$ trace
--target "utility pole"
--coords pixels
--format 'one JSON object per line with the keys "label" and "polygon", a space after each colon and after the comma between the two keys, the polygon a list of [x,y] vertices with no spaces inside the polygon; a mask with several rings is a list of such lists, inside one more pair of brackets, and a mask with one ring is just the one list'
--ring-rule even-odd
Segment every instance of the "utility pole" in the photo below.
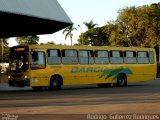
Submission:
{"label": "utility pole", "polygon": [[1,62],[3,63],[3,49],[4,51],[3,46],[4,48],[3,43],[3,39],[1,39],[1,46],[2,50],[1,53],[2,57],[1,60],[2,58]]}
{"label": "utility pole", "polygon": [[83,31],[80,25],[77,26],[80,27],[81,31],[81,35],[82,35],[81,39],[82,39],[81,45],[83,45],[83,39],[84,41],[83,36]]}

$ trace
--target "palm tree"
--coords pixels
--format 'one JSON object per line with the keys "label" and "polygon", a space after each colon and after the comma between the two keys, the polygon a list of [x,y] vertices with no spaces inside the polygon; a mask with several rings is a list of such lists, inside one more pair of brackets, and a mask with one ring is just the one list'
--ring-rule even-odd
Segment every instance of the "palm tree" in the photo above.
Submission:
{"label": "palm tree", "polygon": [[3,43],[3,46],[8,46],[8,39],[10,38],[0,38],[0,43],[1,47]]}
{"label": "palm tree", "polygon": [[94,24],[92,19],[90,22],[86,22],[82,23],[88,28],[88,30],[93,28],[99,24]]}
{"label": "palm tree", "polygon": [[72,31],[74,30],[78,30],[72,26],[74,25],[69,25],[71,26],[66,27],[64,31],[63,30],[63,34],[66,33],[65,38],[66,41],[67,37],[70,37],[71,41],[71,47],[72,45],[72,39],[73,35]]}

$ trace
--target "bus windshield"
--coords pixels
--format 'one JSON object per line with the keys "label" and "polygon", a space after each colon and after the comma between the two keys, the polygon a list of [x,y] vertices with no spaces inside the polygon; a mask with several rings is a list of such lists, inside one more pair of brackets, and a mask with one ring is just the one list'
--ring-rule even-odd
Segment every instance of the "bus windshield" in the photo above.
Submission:
{"label": "bus windshield", "polygon": [[15,53],[14,55],[14,53],[10,55],[10,71],[16,73],[23,72],[27,71],[29,67],[29,62],[28,64],[29,58],[27,53],[19,54]]}

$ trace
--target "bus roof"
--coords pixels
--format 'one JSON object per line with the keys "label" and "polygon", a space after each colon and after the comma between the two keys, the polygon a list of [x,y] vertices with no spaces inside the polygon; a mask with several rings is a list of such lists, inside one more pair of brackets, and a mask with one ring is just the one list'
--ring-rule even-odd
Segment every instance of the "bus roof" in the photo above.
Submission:
{"label": "bus roof", "polygon": [[97,50],[95,49],[100,50],[146,50],[144,51],[148,50],[152,50],[153,52],[154,48],[149,48],[135,47],[124,47],[110,46],[89,46],[85,45],[75,46],[69,46],[57,45],[53,45],[49,44],[47,45],[29,45],[29,48],[32,49],[80,49],[93,50]]}

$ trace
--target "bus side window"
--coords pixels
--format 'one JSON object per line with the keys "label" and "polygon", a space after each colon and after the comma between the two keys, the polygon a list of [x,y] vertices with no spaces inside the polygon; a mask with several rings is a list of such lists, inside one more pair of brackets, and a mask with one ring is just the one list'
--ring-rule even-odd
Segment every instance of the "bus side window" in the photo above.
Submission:
{"label": "bus side window", "polygon": [[110,63],[115,64],[122,64],[123,62],[123,55],[122,51],[114,50],[116,51],[110,51]]}
{"label": "bus side window", "polygon": [[32,52],[31,53],[31,65],[38,65],[38,52],[34,51]]}
{"label": "bus side window", "polygon": [[45,68],[46,63],[45,58],[45,53],[40,51],[33,51],[35,52],[31,52],[31,68],[32,70],[35,66],[38,70],[38,68]]}
{"label": "bus side window", "polygon": [[88,51],[86,50],[81,50],[78,52],[79,58],[79,63],[82,64],[88,64],[88,58],[89,60]]}
{"label": "bus side window", "polygon": [[77,50],[62,50],[62,63],[65,64],[78,64]]}
{"label": "bus side window", "polygon": [[136,64],[137,62],[136,56],[136,52],[134,51],[124,51],[124,63],[131,64]]}
{"label": "bus side window", "polygon": [[61,54],[60,50],[47,50],[48,56],[48,64],[61,64]]}
{"label": "bus side window", "polygon": [[33,63],[34,62],[38,61],[38,52],[33,52],[31,53],[32,59]]}
{"label": "bus side window", "polygon": [[98,64],[108,64],[109,62],[108,51],[98,50],[100,51],[96,50],[95,53],[95,63]]}
{"label": "bus side window", "polygon": [[94,64],[94,52],[91,50],[80,50],[78,56],[79,54],[79,63],[82,64]]}
{"label": "bus side window", "polygon": [[149,62],[149,56],[147,51],[138,51],[138,53],[137,60],[139,64],[148,64]]}

